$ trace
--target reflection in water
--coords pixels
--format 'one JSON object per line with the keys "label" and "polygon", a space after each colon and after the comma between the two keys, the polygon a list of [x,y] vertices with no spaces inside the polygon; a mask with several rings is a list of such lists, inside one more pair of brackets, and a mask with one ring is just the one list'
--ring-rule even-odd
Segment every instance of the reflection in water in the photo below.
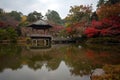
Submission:
{"label": "reflection in water", "polygon": [[49,39],[45,38],[47,39],[31,39],[31,42],[28,43],[29,46],[27,46],[31,49],[46,49],[51,48],[51,39],[47,38]]}
{"label": "reflection in water", "polygon": [[112,51],[112,49],[109,49],[108,51],[107,47],[103,46],[105,47],[105,51],[104,49],[95,49],[92,47],[83,47],[79,48],[78,46],[72,45],[55,45],[50,48],[51,49],[37,50],[29,50],[25,47],[23,47],[15,45],[0,45],[0,80],[41,80],[90,80],[90,75],[92,71],[98,68],[101,68],[103,65],[108,64],[112,64],[117,65],[115,64],[120,64],[120,60],[119,58],[120,56],[118,47],[116,47],[116,51]]}
{"label": "reflection in water", "polygon": [[67,66],[64,61],[61,61],[60,65],[59,66],[56,70],[49,71],[47,67],[46,68],[46,64],[43,64],[43,65],[40,70],[39,68],[37,71],[29,68],[27,65],[23,65],[21,69],[13,70],[9,69],[5,69],[3,73],[1,74],[0,75],[0,79],[3,80],[9,80],[7,79],[12,80],[27,80],[25,79],[30,80],[89,80],[89,76],[87,75],[82,76],[84,77],[72,75],[71,74],[69,71],[69,68]]}

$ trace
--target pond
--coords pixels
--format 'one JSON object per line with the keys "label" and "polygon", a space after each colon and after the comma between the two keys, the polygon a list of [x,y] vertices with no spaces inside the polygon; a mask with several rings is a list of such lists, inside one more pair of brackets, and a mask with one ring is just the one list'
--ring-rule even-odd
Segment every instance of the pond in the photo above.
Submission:
{"label": "pond", "polygon": [[116,45],[111,46],[109,45],[105,46],[101,45],[80,45],[82,44],[76,45],[71,44],[63,45],[62,44],[56,45],[52,45],[51,48],[43,49],[32,49],[28,46],[22,46],[13,44],[9,44],[7,45],[0,45],[0,80],[90,80],[91,72],[97,69],[102,69],[103,66],[107,64],[110,64],[115,65],[120,64],[120,46],[114,46]]}

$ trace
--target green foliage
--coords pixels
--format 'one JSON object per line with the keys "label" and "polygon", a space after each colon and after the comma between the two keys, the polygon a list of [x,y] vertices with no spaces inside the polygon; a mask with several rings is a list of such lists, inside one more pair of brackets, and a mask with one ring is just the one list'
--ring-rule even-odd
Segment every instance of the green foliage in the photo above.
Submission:
{"label": "green foliage", "polygon": [[69,9],[70,14],[68,14],[67,18],[66,16],[66,21],[71,22],[69,23],[76,22],[89,21],[90,19],[90,15],[92,12],[92,6],[85,6],[82,5],[78,6],[73,6],[72,8],[72,5],[70,11]]}
{"label": "green foliage", "polygon": [[9,40],[13,42],[15,42],[16,41],[18,36],[17,33],[14,28],[8,27],[10,28],[4,29],[0,29],[0,40]]}
{"label": "green foliage", "polygon": [[19,25],[17,26],[21,27],[25,27],[29,25],[29,23],[30,22],[27,21],[19,23]]}
{"label": "green foliage", "polygon": [[27,17],[27,21],[32,22],[36,21],[40,19],[42,19],[43,15],[42,17],[42,14],[36,11],[29,13]]}
{"label": "green foliage", "polygon": [[13,43],[9,44],[1,44],[0,47],[1,51],[0,49],[0,56],[3,55],[13,55],[17,54],[17,55],[21,53],[21,47]]}
{"label": "green foliage", "polygon": [[15,11],[11,11],[11,12],[7,14],[13,17],[14,17],[15,20],[19,21],[23,18],[21,18],[22,13],[20,12]]}
{"label": "green foliage", "polygon": [[22,35],[21,28],[19,26],[16,28],[16,32],[18,36],[21,36]]}
{"label": "green foliage", "polygon": [[91,21],[94,20],[98,21],[96,20],[98,20],[98,16],[96,12],[93,12],[91,17]]}
{"label": "green foliage", "polygon": [[16,41],[18,36],[16,31],[14,30],[16,29],[11,28],[7,28],[6,30],[8,33],[9,39],[12,41]]}
{"label": "green foliage", "polygon": [[3,13],[5,13],[3,9],[1,7],[0,10],[0,21],[5,20],[6,20],[5,14]]}
{"label": "green foliage", "polygon": [[1,7],[0,9],[0,14],[3,14],[4,12],[4,11]]}
{"label": "green foliage", "polygon": [[62,20],[59,14],[57,14],[59,13],[53,10],[48,10],[48,11],[45,16],[46,16],[48,21],[53,23],[56,24],[63,24],[62,21]]}
{"label": "green foliage", "polygon": [[2,29],[0,29],[0,40],[3,40],[7,38],[6,30]]}

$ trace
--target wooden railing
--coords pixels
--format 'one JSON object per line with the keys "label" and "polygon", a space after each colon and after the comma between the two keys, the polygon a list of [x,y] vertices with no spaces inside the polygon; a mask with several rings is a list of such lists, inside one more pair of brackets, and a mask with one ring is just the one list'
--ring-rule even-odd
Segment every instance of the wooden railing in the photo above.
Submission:
{"label": "wooden railing", "polygon": [[47,34],[27,34],[28,37],[53,37],[51,35]]}

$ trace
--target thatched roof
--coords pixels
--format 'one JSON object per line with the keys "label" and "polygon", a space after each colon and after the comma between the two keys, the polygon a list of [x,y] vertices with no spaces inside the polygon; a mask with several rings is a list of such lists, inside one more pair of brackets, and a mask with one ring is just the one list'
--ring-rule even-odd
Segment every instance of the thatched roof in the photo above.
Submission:
{"label": "thatched roof", "polygon": [[35,22],[28,26],[28,27],[32,27],[34,29],[47,29],[53,27],[47,23],[47,22],[43,20],[39,20]]}

